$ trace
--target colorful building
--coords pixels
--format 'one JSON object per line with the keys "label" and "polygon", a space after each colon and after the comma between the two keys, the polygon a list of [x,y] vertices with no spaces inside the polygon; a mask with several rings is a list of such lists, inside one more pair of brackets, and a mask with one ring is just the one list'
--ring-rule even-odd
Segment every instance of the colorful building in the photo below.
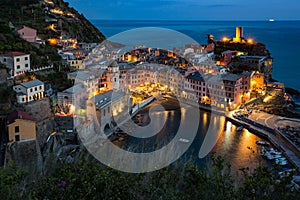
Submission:
{"label": "colorful building", "polygon": [[21,38],[31,43],[32,43],[36,42],[37,32],[37,30],[26,26],[23,26],[23,27],[17,30],[17,31]]}
{"label": "colorful building", "polygon": [[28,113],[19,111],[16,111],[9,115],[7,119],[8,135],[9,142],[14,142],[30,140],[35,140],[36,138],[36,123],[34,118],[30,116],[29,115]]}
{"label": "colorful building", "polygon": [[206,102],[207,90],[205,81],[204,79],[199,72],[195,72],[190,74],[186,77],[187,82],[185,84],[184,90],[187,94],[187,98],[190,100],[197,102]]}
{"label": "colorful building", "polygon": [[77,69],[83,69],[83,60],[79,59],[73,59],[75,60],[71,59],[73,60],[67,60],[69,66],[73,67]]}

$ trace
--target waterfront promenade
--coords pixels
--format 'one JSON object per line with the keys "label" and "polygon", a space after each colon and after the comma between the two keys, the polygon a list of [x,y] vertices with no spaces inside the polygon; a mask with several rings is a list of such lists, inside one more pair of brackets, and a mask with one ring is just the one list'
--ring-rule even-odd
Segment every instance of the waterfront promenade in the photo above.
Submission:
{"label": "waterfront promenade", "polygon": [[[287,120],[289,118],[285,118],[278,116],[269,114],[261,112],[253,112],[250,116],[247,122],[243,120],[235,118],[233,115],[235,111],[231,111],[231,112],[226,113],[226,118],[236,124],[241,125],[245,128],[263,137],[268,139],[276,148],[280,149],[287,158],[296,168],[299,173],[300,171],[300,154],[299,149],[298,149],[289,141],[280,134],[276,129],[278,126],[278,121],[282,120],[283,119]],[[270,129],[274,129],[271,132]],[[294,120],[296,119],[291,119]]]}

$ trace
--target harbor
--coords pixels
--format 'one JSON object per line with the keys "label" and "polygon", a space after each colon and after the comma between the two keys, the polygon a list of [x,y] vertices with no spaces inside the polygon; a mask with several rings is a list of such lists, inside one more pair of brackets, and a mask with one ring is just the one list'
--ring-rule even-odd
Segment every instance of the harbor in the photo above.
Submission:
{"label": "harbor", "polygon": [[[275,163],[281,166],[283,171],[289,169],[298,169],[297,165],[290,158],[291,155],[289,151],[284,149],[284,146],[278,143],[278,141],[270,139],[266,132],[260,131],[254,127],[241,122],[235,119],[219,115],[217,119],[211,119],[210,112],[201,109],[199,110],[201,117],[198,132],[194,140],[189,140],[189,133],[184,137],[178,139],[179,145],[183,145],[186,144],[191,145],[188,151],[184,154],[180,160],[188,160],[201,166],[201,168],[205,167],[206,159],[198,159],[198,152],[203,143],[205,134],[210,123],[221,123],[214,131],[219,131],[219,138],[212,150],[216,154],[221,155],[227,158],[235,171],[244,168],[254,169],[260,162],[267,166],[272,167]],[[118,128],[110,139],[113,143],[121,148],[137,152],[149,152],[154,151],[160,148],[165,144],[169,143],[175,136],[178,126],[175,125],[173,120],[180,121],[181,116],[180,109],[174,109],[175,99],[167,97],[162,100],[155,100],[145,107],[132,117],[132,119],[138,126],[147,126],[151,121],[148,111],[150,107],[161,103],[166,109],[157,113],[158,117],[166,118],[166,123],[163,129],[153,137],[144,139],[133,137],[128,135],[123,131]],[[267,157],[267,153],[272,154],[276,154],[271,159],[271,156]],[[172,105],[173,109],[168,109],[167,105]],[[173,124],[171,130],[170,128],[170,124]]]}

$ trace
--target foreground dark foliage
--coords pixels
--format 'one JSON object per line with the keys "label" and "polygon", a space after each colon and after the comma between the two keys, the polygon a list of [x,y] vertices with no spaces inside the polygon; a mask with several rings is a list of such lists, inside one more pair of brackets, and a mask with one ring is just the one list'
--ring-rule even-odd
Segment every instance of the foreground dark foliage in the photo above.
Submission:
{"label": "foreground dark foliage", "polygon": [[230,166],[225,163],[222,157],[212,157],[210,163],[205,171],[200,170],[195,166],[191,166],[183,168],[175,167],[163,169],[155,172],[143,174],[128,174],[105,168],[96,163],[88,161],[82,161],[77,164],[66,164],[50,176],[41,178],[32,182],[25,184],[26,177],[24,173],[16,169],[12,166],[8,169],[1,169],[0,172],[1,183],[0,188],[1,196],[5,199],[107,199],[192,199],[295,199],[299,198],[299,193],[290,186],[292,175],[288,177],[280,179],[277,175],[276,171],[260,166],[253,172],[243,170],[241,180],[237,181],[231,175]]}

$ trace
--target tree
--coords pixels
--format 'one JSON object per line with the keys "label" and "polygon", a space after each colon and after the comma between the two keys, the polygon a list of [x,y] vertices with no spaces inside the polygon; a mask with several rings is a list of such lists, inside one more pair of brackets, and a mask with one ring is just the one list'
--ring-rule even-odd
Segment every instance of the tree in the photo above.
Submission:
{"label": "tree", "polygon": [[17,169],[15,165],[13,163],[9,163],[9,167],[6,169],[5,169],[2,167],[0,167],[0,194],[1,198],[6,199],[19,199],[22,193],[23,193],[23,189],[22,191],[24,185],[26,174],[24,171]]}

